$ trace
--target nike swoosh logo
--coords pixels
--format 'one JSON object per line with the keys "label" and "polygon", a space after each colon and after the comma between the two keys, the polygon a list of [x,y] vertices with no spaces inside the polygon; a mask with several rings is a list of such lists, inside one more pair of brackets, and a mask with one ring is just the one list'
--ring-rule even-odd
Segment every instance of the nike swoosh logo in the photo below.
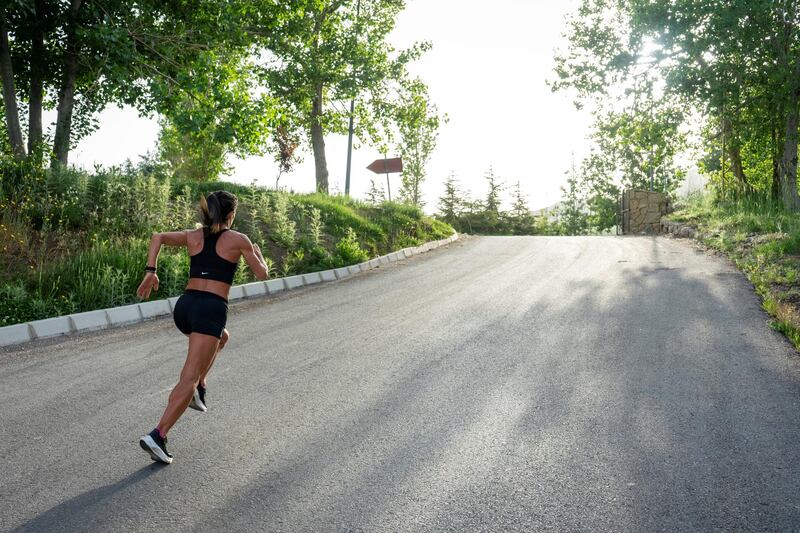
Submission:
{"label": "nike swoosh logo", "polygon": [[206,275],[209,273],[207,272],[201,272],[201,275]]}

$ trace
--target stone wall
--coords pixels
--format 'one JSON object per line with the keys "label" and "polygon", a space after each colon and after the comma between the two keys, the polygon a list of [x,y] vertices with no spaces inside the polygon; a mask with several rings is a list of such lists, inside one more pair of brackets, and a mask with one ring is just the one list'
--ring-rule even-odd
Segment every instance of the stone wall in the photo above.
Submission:
{"label": "stone wall", "polygon": [[662,232],[661,218],[668,212],[670,205],[668,197],[661,193],[642,190],[627,190],[623,192],[622,209],[623,234],[657,234]]}

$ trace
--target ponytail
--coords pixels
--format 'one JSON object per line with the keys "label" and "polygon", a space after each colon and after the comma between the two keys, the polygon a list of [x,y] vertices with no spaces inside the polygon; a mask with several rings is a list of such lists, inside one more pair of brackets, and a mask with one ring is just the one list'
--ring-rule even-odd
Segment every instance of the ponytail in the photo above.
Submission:
{"label": "ponytail", "polygon": [[211,193],[206,197],[201,197],[199,204],[203,221],[203,226],[209,229],[210,233],[218,233],[222,228],[231,212],[235,211],[238,202],[236,196],[225,191],[216,191]]}

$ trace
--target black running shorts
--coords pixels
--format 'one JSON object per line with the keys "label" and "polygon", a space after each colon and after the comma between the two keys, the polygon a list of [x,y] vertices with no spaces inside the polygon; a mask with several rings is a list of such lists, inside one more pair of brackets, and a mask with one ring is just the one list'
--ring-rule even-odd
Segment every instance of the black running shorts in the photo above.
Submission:
{"label": "black running shorts", "polygon": [[227,320],[228,302],[221,296],[205,291],[187,289],[179,298],[176,303],[173,314],[174,321],[179,330],[184,334],[199,333],[221,338]]}

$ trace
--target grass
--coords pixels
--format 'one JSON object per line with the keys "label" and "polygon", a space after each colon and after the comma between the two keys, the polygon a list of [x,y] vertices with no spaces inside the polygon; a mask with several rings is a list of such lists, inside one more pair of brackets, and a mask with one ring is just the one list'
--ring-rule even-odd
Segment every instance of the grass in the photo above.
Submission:
{"label": "grass", "polygon": [[787,212],[773,203],[761,201],[746,201],[723,203],[715,202],[711,195],[705,194],[691,197],[673,213],[669,215],[669,219],[687,223],[697,228],[699,240],[711,248],[724,253],[733,260],[753,284],[762,301],[763,308],[773,317],[772,326],[792,341],[796,348],[800,350],[800,214]]}
{"label": "grass", "polygon": [[[0,183],[0,326],[137,302],[134,291],[140,282],[151,232],[191,228],[195,225],[197,198],[214,190],[224,189],[236,193],[240,202],[233,228],[245,233],[263,249],[273,277],[318,271],[352,264],[405,247],[447,237],[455,231],[451,227],[424,215],[418,208],[396,203],[373,205],[350,198],[317,194],[295,194],[223,182],[201,183],[176,181],[139,172],[114,169],[88,175],[76,170],[30,177],[19,189],[10,190],[5,182]],[[180,294],[188,279],[188,258],[184,249],[162,248],[157,270],[160,280],[159,299]],[[241,266],[233,283],[239,284],[254,280],[247,268]]]}

